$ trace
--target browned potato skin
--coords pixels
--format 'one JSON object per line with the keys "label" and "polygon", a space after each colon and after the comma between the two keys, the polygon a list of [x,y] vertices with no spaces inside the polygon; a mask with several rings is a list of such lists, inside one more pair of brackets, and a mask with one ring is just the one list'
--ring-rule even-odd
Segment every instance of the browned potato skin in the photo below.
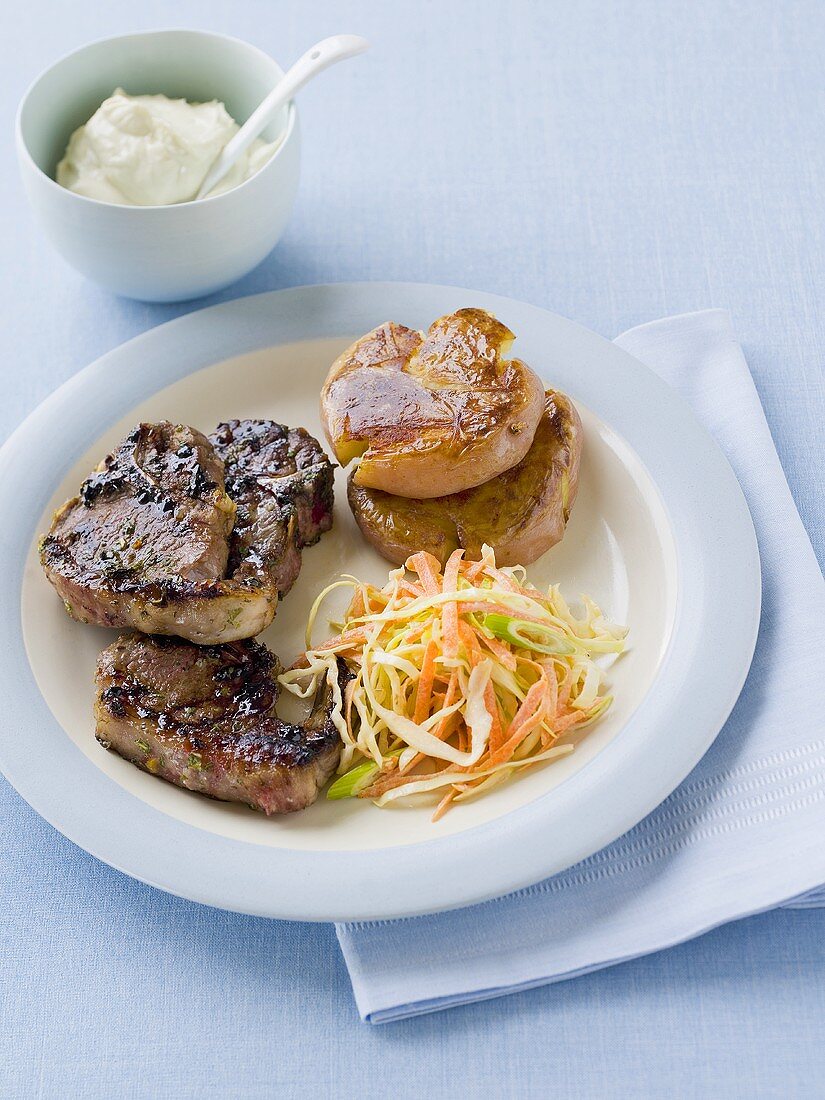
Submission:
{"label": "browned potato skin", "polygon": [[321,417],[328,440],[342,466],[361,456],[354,478],[357,484],[402,496],[437,497],[461,491],[483,483],[520,462],[529,449],[543,410],[544,393],[541,381],[524,363],[504,357],[514,339],[513,333],[487,311],[469,308],[440,318],[423,334],[389,321],[358,340],[333,363],[321,393]]}
{"label": "browned potato skin", "polygon": [[530,450],[519,465],[482,485],[463,492],[434,499],[402,498],[358,485],[352,474],[348,481],[348,499],[358,525],[367,540],[389,561],[402,565],[413,552],[427,550],[444,563],[452,551],[463,546],[469,558],[477,558],[485,541],[495,549],[498,565],[530,564],[561,540],[577,493],[582,445],[582,424],[573,403],[563,394],[547,390],[544,412]]}

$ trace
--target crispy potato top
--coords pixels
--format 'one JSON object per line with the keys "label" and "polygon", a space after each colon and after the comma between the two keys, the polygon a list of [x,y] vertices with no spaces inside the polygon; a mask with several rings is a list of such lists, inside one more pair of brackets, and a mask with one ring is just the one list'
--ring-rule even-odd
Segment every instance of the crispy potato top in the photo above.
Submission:
{"label": "crispy potato top", "polygon": [[544,391],[538,378],[524,363],[505,357],[514,339],[513,332],[485,310],[467,308],[437,319],[425,334],[388,321],[354,343],[333,364],[321,394],[322,417],[327,435],[341,464],[363,457],[355,477],[358,483],[401,495],[434,496],[477,485],[518,463],[529,448],[542,412]]}

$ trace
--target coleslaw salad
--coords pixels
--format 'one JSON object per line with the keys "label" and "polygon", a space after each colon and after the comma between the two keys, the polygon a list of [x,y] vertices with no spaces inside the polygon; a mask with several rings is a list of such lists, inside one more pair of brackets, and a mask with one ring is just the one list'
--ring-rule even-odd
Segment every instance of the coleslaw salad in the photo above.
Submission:
{"label": "coleslaw salad", "polygon": [[[333,720],[343,741],[339,776],[327,791],[327,798],[360,797],[382,806],[419,796],[438,797],[434,821],[452,805],[478,796],[520,771],[574,751],[568,737],[601,717],[613,699],[604,690],[598,655],[622,653],[627,631],[608,622],[595,602],[583,596],[583,615],[574,614],[555,585],[543,592],[528,582],[523,566],[497,567],[493,550],[485,545],[478,561],[465,561],[462,549],[453,553],[444,566],[426,551],[413,554],[402,567],[392,570],[382,588],[346,575],[322,590],[311,609],[306,632],[306,651],[279,680],[292,694],[309,699],[325,676],[334,691]],[[354,594],[334,636],[313,647],[312,630],[326,597],[341,586],[351,587]],[[345,660],[353,675],[343,694],[338,687],[337,658]]]}

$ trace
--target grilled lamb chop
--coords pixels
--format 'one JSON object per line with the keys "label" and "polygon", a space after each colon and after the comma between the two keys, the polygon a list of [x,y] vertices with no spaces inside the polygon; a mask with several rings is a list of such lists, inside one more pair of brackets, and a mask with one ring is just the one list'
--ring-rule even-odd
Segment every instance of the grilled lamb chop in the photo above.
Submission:
{"label": "grilled lamb chop", "polygon": [[258,635],[273,619],[279,597],[291,587],[300,567],[300,551],[332,526],[332,467],[317,442],[302,429],[292,430],[268,421],[234,421],[220,426],[211,441],[193,429],[165,422],[139,425],[82,485],[80,493],[57,511],[49,534],[41,542],[41,563],[70,614],[79,621],[182,637],[206,645]]}
{"label": "grilled lamb chop", "polygon": [[221,424],[210,437],[217,454],[224,461],[227,491],[238,508],[230,548],[228,573],[236,582],[251,583],[257,578],[265,588],[274,585],[282,598],[292,586],[301,566],[300,550],[316,543],[332,525],[333,493],[333,468],[317,441],[302,428],[294,429],[266,420],[234,420]]}
{"label": "grilled lamb chop", "polygon": [[[275,714],[280,666],[276,658],[263,644],[250,640],[203,648],[177,639],[131,633],[122,635],[99,656],[96,677],[96,735],[99,742],[143,769],[176,785],[222,800],[244,803],[269,815],[299,810],[310,804],[338,765],[340,738],[331,718],[335,692],[326,681],[315,699],[310,716],[302,726],[283,722]],[[338,690],[342,695],[350,674],[339,660]]]}

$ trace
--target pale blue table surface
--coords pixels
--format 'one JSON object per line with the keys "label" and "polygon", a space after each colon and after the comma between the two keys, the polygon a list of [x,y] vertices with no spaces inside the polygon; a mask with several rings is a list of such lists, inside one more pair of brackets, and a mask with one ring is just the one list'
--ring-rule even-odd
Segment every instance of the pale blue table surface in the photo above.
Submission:
{"label": "pale blue table surface", "polygon": [[[303,92],[304,177],[294,219],[282,244],[262,266],[220,298],[303,283],[369,279],[421,280],[477,287],[543,304],[608,336],[647,319],[714,305],[730,308],[803,519],[823,560],[825,289],[825,9],[819,0],[742,2],[433,2],[267,3],[263,0],[159,2],[94,4],[33,0],[16,7],[0,46],[2,393],[0,439],[57,385],[100,353],[187,308],[126,303],[82,281],[56,257],[36,231],[17,184],[11,136],[14,107],[29,80],[58,55],[94,37],[157,26],[199,26],[251,38],[284,62],[322,35],[350,29],[374,40],[373,52]],[[576,981],[379,1030],[359,1023],[332,928],[271,922],[213,911],[160,894],[101,865],[55,833],[0,780],[0,1096],[28,1097],[387,1096],[735,1097],[823,1095],[825,1063],[825,912],[777,912],[732,925],[671,951]]]}

